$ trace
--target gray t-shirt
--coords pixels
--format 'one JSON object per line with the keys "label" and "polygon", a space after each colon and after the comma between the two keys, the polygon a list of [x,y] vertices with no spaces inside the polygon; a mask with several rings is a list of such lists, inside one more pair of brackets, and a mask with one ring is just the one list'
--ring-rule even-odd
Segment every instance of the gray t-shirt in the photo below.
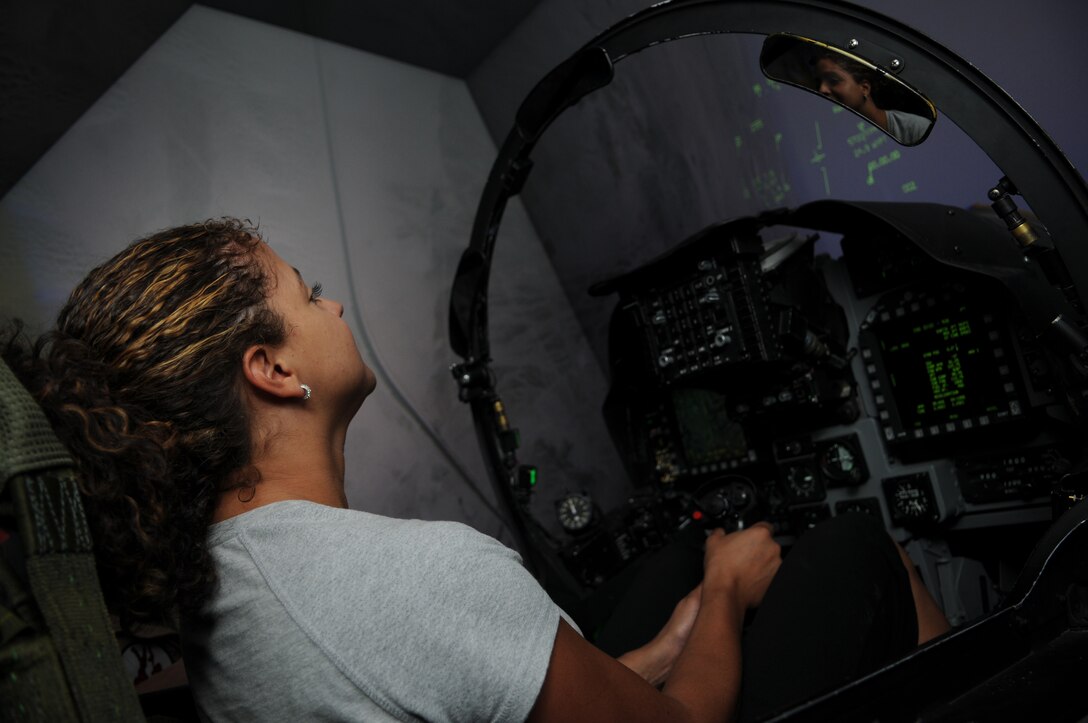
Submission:
{"label": "gray t-shirt", "polygon": [[919,142],[933,123],[929,119],[902,111],[888,110],[886,113],[888,132],[902,143],[910,144]]}
{"label": "gray t-shirt", "polygon": [[207,720],[335,720],[522,721],[539,694],[547,669],[561,612],[521,564],[519,556],[495,540],[458,523],[394,519],[300,501],[273,503],[212,526],[209,540],[219,575],[219,587],[203,614],[184,625],[184,658],[200,714]]}

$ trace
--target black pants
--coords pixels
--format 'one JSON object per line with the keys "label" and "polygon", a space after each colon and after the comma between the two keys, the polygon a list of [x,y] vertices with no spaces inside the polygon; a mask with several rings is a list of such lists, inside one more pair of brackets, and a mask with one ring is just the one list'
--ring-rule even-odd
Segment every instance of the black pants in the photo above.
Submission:
{"label": "black pants", "polygon": [[[827,521],[801,536],[785,558],[760,607],[751,617],[743,635],[742,685],[739,708],[740,722],[755,721],[861,676],[910,651],[917,643],[917,622],[908,576],[892,540],[877,521],[864,514],[847,514]],[[701,580],[702,550],[697,539],[673,543],[648,562],[643,572],[594,642],[613,656],[647,643],[666,621],[677,601]]]}

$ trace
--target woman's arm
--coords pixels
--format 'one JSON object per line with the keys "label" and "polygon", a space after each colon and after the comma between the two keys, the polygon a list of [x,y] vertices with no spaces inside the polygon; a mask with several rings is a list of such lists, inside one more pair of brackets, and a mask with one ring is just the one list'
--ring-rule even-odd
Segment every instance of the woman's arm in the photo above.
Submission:
{"label": "woman's arm", "polygon": [[780,562],[779,548],[772,538],[769,526],[762,524],[727,536],[719,530],[708,536],[699,604],[689,636],[661,692],[626,667],[585,641],[564,622],[560,622],[546,679],[528,720],[533,721],[604,720],[646,721],[724,721],[733,716],[740,682],[740,636],[745,609],[758,605]]}
{"label": "woman's arm", "polygon": [[687,594],[675,607],[671,616],[658,634],[647,644],[617,657],[619,661],[652,685],[659,687],[667,680],[690,635],[701,602],[701,584]]}

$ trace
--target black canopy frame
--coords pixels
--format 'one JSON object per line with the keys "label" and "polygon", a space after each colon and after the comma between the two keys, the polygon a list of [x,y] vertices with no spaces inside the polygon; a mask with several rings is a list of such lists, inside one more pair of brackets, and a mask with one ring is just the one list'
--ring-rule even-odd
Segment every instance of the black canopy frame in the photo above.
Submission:
{"label": "black canopy frame", "polygon": [[[616,62],[652,46],[689,37],[729,33],[768,35],[786,33],[816,40],[859,54],[925,92],[941,113],[959,126],[997,165],[1046,226],[1056,253],[1049,253],[1049,266],[1059,265],[1073,285],[1066,295],[1053,291],[1053,316],[1074,319],[1067,298],[1088,309],[1088,186],[1043,129],[1006,92],[971,64],[916,30],[879,13],[838,0],[666,0],[629,17],[594,38],[547,74],[519,106],[514,124],[503,143],[484,187],[467,250],[463,252],[452,287],[449,326],[452,350],[465,361],[452,367],[463,400],[469,402],[490,478],[505,508],[511,513],[514,534],[530,568],[539,573],[541,561],[529,539],[533,533],[523,516],[529,493],[518,472],[515,452],[518,441],[494,388],[488,331],[488,286],[494,247],[507,201],[519,193],[532,169],[531,154],[538,140],[556,118],[586,95],[612,82]],[[1035,309],[1036,318],[1051,313]]]}

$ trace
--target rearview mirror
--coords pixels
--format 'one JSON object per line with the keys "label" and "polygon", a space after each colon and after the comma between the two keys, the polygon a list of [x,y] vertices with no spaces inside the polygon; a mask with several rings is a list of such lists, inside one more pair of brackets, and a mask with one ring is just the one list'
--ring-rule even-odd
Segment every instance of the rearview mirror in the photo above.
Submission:
{"label": "rearview mirror", "polygon": [[773,80],[798,87],[823,96],[854,112],[885,132],[902,145],[915,146],[925,140],[936,120],[936,108],[925,97],[890,73],[857,56],[821,42],[793,35],[780,34],[769,36],[764,42],[760,57],[760,66],[765,75]]}

